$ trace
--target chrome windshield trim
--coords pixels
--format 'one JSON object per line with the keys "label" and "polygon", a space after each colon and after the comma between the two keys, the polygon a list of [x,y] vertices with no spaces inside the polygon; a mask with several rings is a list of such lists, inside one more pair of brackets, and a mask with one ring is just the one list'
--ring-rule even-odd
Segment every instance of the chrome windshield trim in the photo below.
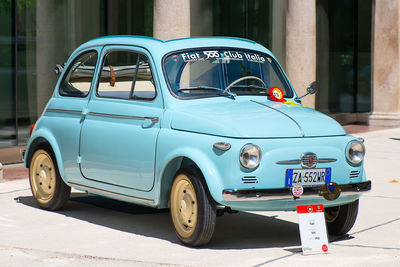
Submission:
{"label": "chrome windshield trim", "polygon": [[57,109],[49,108],[45,111],[48,112],[57,112],[70,113],[81,114],[82,112],[83,111],[77,110],[73,110],[61,109]]}
{"label": "chrome windshield trim", "polygon": [[[301,162],[301,160],[297,159],[299,160],[288,160],[280,161],[276,162],[276,164],[283,165],[300,164]],[[317,163],[325,163],[336,162],[337,160],[338,159],[330,158],[319,158],[321,159],[317,159]]]}
{"label": "chrome windshield trim", "polygon": [[157,117],[150,117],[132,116],[124,115],[112,114],[104,113],[92,112],[88,112],[88,115],[99,116],[113,117],[118,118],[132,119],[143,120],[148,119],[155,123],[159,121],[159,118]]}
{"label": "chrome windshield trim", "polygon": [[[295,200],[291,192],[291,188],[280,188],[278,189],[224,189],[222,192],[222,197],[224,201],[258,201],[281,200]],[[367,192],[371,190],[371,181],[365,181],[365,182],[350,184],[339,185],[341,192],[339,197],[342,195],[358,195],[362,193]],[[304,192],[298,199],[311,198],[323,198],[323,187],[304,187]]]}
{"label": "chrome windshield trim", "polygon": [[68,183],[69,186],[77,188],[82,190],[87,191],[95,192],[104,194],[117,197],[126,199],[134,201],[147,203],[150,204],[154,204],[154,200],[147,199],[135,197],[130,196],[116,193],[108,191],[102,190],[95,188],[87,186],[77,184],[73,183]]}
{"label": "chrome windshield trim", "polygon": [[279,110],[265,104],[254,100],[250,100],[250,101],[266,107],[276,111],[284,115],[294,122],[297,126],[299,129],[302,136],[303,137],[305,137],[305,135],[304,131],[297,121],[287,114]]}

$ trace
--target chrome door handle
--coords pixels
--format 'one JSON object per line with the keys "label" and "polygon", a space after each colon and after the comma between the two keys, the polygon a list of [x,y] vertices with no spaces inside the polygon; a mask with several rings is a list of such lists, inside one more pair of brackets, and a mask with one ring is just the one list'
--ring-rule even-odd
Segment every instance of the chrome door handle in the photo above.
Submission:
{"label": "chrome door handle", "polygon": [[82,123],[85,119],[88,113],[88,109],[86,108],[85,107],[82,111],[81,116],[81,121]]}
{"label": "chrome door handle", "polygon": [[142,123],[142,128],[149,128],[153,126],[153,125],[159,121],[159,118],[157,117],[146,117],[142,118],[144,119]]}
{"label": "chrome door handle", "polygon": [[149,119],[150,120],[154,123],[156,123],[160,120],[159,119],[158,117],[145,117],[145,119]]}

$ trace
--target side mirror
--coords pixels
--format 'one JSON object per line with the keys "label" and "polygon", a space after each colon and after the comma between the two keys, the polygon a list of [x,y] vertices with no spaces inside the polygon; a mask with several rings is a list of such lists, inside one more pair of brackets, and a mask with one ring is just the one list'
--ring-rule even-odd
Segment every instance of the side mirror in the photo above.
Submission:
{"label": "side mirror", "polygon": [[296,102],[301,103],[301,99],[308,95],[311,95],[316,93],[319,89],[319,83],[316,81],[312,81],[314,82],[310,83],[306,90],[307,90],[307,93],[304,95],[300,97],[296,97],[295,100]]}
{"label": "side mirror", "polygon": [[319,83],[317,81],[313,81],[307,88],[307,93],[310,94],[315,94],[319,89]]}
{"label": "side mirror", "polygon": [[65,65],[65,63],[61,64],[56,64],[55,70],[55,74],[58,75],[59,75],[63,72]]}

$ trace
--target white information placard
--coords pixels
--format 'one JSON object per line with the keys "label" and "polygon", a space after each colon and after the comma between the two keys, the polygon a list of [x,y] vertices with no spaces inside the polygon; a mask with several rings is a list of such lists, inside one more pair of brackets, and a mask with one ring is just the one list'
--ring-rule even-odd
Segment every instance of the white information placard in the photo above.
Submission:
{"label": "white information placard", "polygon": [[302,246],[303,253],[304,255],[308,254],[325,253],[329,252],[327,233],[324,214],[323,205],[306,205],[302,206],[297,206],[297,210],[299,221],[299,227]]}

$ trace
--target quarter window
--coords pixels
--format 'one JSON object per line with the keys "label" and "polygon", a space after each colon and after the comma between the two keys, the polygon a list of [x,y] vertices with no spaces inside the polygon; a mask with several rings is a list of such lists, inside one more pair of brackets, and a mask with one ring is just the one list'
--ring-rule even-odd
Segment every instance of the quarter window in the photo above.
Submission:
{"label": "quarter window", "polygon": [[125,99],[150,100],[155,99],[156,93],[154,82],[149,61],[146,56],[134,52],[124,51],[112,51],[106,55],[103,63],[97,94],[98,96]]}
{"label": "quarter window", "polygon": [[79,56],[75,59],[68,71],[60,87],[60,94],[64,96],[68,96],[83,97],[87,96],[90,90],[91,85],[93,78],[97,60],[97,51],[90,51]]}

